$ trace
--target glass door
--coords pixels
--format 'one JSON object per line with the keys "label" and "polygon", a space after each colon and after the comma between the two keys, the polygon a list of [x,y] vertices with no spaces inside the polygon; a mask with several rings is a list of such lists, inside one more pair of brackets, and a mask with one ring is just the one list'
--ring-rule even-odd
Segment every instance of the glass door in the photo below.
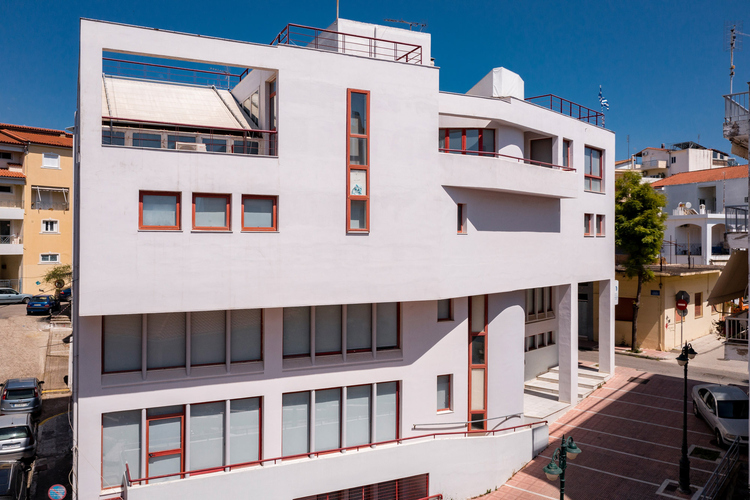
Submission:
{"label": "glass door", "polygon": [[[157,408],[148,410],[147,417],[147,451],[148,455],[147,470],[147,477],[152,477],[178,473],[184,470],[184,407]],[[149,483],[153,483],[175,479],[176,475],[171,477],[161,478],[149,480]]]}

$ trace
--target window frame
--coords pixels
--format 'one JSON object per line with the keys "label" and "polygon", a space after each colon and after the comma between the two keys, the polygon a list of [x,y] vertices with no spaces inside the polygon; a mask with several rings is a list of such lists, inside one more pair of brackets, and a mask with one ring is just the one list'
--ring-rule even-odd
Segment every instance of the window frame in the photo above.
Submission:
{"label": "window frame", "polygon": [[[169,414],[158,415],[150,417],[146,414],[146,435],[145,442],[142,446],[142,450],[145,445],[145,463],[146,477],[150,477],[149,470],[149,458],[165,456],[177,455],[177,448],[174,449],[150,452],[149,444],[150,430],[150,422],[156,420],[162,420],[176,418],[180,418],[181,422],[181,447],[179,448],[180,462],[180,472],[185,472],[186,437],[185,420],[185,405],[174,405],[182,407],[182,412]],[[186,474],[174,474],[181,479],[185,478]],[[147,480],[143,483],[150,484]],[[155,406],[153,409],[160,408]]]}
{"label": "window frame", "polygon": [[594,236],[593,219],[594,214],[588,213],[584,213],[584,237],[590,237]]}
{"label": "window frame", "polygon": [[[181,192],[139,190],[139,213],[138,226],[139,230],[175,231],[181,230]],[[147,226],[143,224],[143,199],[144,195],[149,196],[176,196],[176,226]]]}
{"label": "window frame", "polygon": [[[589,165],[584,165],[584,191],[594,193],[605,193],[604,184],[604,150],[586,145],[585,150],[590,150],[599,152],[599,169],[600,175],[596,176],[592,174],[586,174],[586,168]],[[599,191],[595,191],[589,187],[593,180],[599,180],[601,188]],[[584,163],[588,155],[584,154]]]}
{"label": "window frame", "polygon": [[[39,264],[45,264],[43,265],[54,264],[61,264],[60,253],[50,252],[43,252],[45,253],[40,253],[40,257]],[[54,260],[45,261],[43,260],[43,256],[56,256],[57,258],[53,261]]]}
{"label": "window frame", "polygon": [[601,237],[605,236],[605,215],[601,214],[595,214],[595,233],[597,237]]}
{"label": "window frame", "polygon": [[[41,222],[41,229],[40,234],[60,234],[59,221],[58,219],[42,219]],[[48,222],[54,222],[54,225],[56,229],[53,231],[49,231],[45,230],[45,223],[47,223]]]}
{"label": "window frame", "polygon": [[[346,178],[347,201],[346,210],[346,233],[360,233],[367,234],[370,230],[370,195],[371,191],[370,176],[370,152],[371,148],[370,135],[371,124],[370,101],[370,91],[366,90],[347,88],[347,95],[346,130],[347,135],[346,140],[346,163],[347,167]],[[351,106],[352,94],[361,94],[365,95],[366,107],[366,114],[365,119],[366,127],[365,134],[353,134],[351,131]],[[365,139],[367,146],[365,161],[365,165],[357,165],[350,163],[351,138]],[[353,201],[365,201],[365,228],[351,228],[351,206]],[[366,195],[351,195],[351,170],[365,170]]]}
{"label": "window frame", "polygon": [[[42,161],[41,168],[48,169],[61,169],[61,155],[56,153],[50,152],[43,152],[42,155]],[[46,159],[54,157],[53,165],[46,164]]]}
{"label": "window frame", "polygon": [[377,313],[378,304],[389,304],[387,303],[373,303],[375,306],[375,314],[370,317],[375,319],[375,326],[373,329],[373,323],[371,319],[371,333],[374,333],[375,341],[374,347],[377,352],[395,350],[400,350],[402,347],[402,329],[401,325],[402,311],[402,304],[400,301],[396,302],[396,314],[397,342],[395,346],[390,346],[378,347],[378,342]]}
{"label": "window frame", "polygon": [[[245,232],[273,232],[278,231],[278,196],[272,195],[242,195],[241,202],[241,230]],[[272,227],[250,227],[245,225],[245,214],[244,205],[246,199],[271,200],[273,204],[272,213]]]}
{"label": "window frame", "polygon": [[457,203],[457,234],[461,234],[463,235],[468,234],[467,229],[467,209],[465,203]]}
{"label": "window frame", "polygon": [[703,292],[695,292],[695,299],[693,307],[694,309],[694,319],[698,319],[703,317]]}
{"label": "window frame", "polygon": [[[481,331],[474,332],[473,317],[473,296],[469,296],[468,333],[468,379],[467,383],[468,389],[468,422],[469,430],[487,430],[488,372],[488,324],[489,320],[488,309],[488,294],[476,296],[482,297],[484,313],[483,323]],[[482,369],[484,376],[483,410],[472,410],[472,395],[473,391],[472,382],[472,371],[475,369]],[[484,337],[484,363],[473,363],[473,341],[475,337]],[[472,416],[479,415],[484,416],[481,422],[482,428],[474,428]]]}
{"label": "window frame", "polygon": [[[491,133],[493,138],[493,144],[496,150],[496,136],[495,129],[491,128],[476,128],[470,127],[468,128],[439,128],[439,140],[441,136],[444,140],[444,147],[439,149],[440,152],[452,154],[458,154],[472,156],[479,156],[496,157],[497,151],[484,151],[484,133]],[[469,150],[466,149],[466,144],[467,130],[477,130],[478,136],[477,151]],[[461,140],[460,149],[452,148],[450,142],[450,131],[457,131],[461,130]]]}
{"label": "window frame", "polygon": [[444,374],[442,375],[438,375],[436,379],[436,383],[442,377],[448,377],[448,408],[437,408],[437,412],[440,413],[453,412],[453,392],[452,388],[453,382],[453,374]]}
{"label": "window frame", "polygon": [[[205,231],[209,232],[214,231],[219,231],[224,232],[231,231],[231,194],[203,193],[192,193],[192,227],[193,231]],[[203,198],[224,198],[226,201],[226,226],[219,227],[203,226],[196,226],[196,200],[198,197]]]}
{"label": "window frame", "polygon": [[571,168],[571,163],[572,153],[571,155],[572,147],[572,141],[568,139],[563,139],[563,149],[562,166],[567,168]]}
{"label": "window frame", "polygon": [[[454,321],[454,300],[451,298],[447,299],[438,299],[437,302],[438,307],[437,310],[437,322],[450,322]],[[449,302],[449,314],[447,318],[441,318],[440,313],[439,302],[446,300]]]}

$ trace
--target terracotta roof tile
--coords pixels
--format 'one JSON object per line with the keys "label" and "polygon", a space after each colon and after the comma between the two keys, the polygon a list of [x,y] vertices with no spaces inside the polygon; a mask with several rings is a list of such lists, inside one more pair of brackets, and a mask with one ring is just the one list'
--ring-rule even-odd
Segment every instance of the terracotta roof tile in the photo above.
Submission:
{"label": "terracotta roof tile", "polygon": [[62,130],[47,129],[7,124],[0,124],[0,142],[15,144],[23,144],[28,142],[36,144],[40,144],[61,147],[72,148],[72,135]]}
{"label": "terracotta roof tile", "polygon": [[8,170],[0,169],[0,177],[24,178],[25,180],[26,176],[21,172]]}
{"label": "terracotta roof tile", "polygon": [[16,144],[19,145],[23,144],[22,142],[8,134],[4,133],[4,131],[0,129],[0,143],[12,144]]}
{"label": "terracotta roof tile", "polygon": [[9,163],[11,162],[7,163],[8,166],[19,167],[19,168],[23,166],[22,164],[16,163]]}
{"label": "terracotta roof tile", "polygon": [[748,178],[748,165],[741,165],[739,166],[725,167],[681,173],[662,179],[651,184],[652,187],[657,188],[673,185],[680,185],[707,182],[718,181],[726,179]]}

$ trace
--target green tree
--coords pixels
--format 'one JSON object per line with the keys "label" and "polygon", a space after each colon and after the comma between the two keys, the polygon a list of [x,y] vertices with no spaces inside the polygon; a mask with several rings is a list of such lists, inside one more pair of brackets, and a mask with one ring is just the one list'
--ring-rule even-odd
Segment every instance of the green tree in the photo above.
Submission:
{"label": "green tree", "polygon": [[666,197],[653,189],[649,184],[641,182],[641,174],[627,171],[622,177],[616,180],[615,234],[615,245],[628,255],[624,263],[625,273],[629,278],[637,277],[637,288],[636,299],[633,305],[633,315],[631,347],[632,351],[638,351],[637,334],[637,321],[641,298],[642,284],[651,281],[655,274],[647,267],[658,259],[664,236],[665,222],[668,215],[661,210],[666,206]]}
{"label": "green tree", "polygon": [[[53,286],[57,280],[62,280],[66,285],[70,285],[72,281],[72,267],[67,264],[65,265],[58,265],[50,269],[44,276],[43,281],[48,284]],[[59,296],[60,289],[55,288],[55,297]]]}

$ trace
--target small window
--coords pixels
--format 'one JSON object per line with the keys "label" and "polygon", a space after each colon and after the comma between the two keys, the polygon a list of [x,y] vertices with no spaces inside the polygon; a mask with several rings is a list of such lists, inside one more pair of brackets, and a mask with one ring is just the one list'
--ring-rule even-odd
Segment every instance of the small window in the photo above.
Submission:
{"label": "small window", "polygon": [[7,160],[12,160],[12,154],[8,152],[0,152],[0,159]]}
{"label": "small window", "polygon": [[11,194],[13,193],[13,187],[11,186],[0,185],[0,193],[4,193]]}
{"label": "small window", "polygon": [[600,237],[605,235],[604,216],[605,215],[596,215],[596,236],[600,236]]}
{"label": "small window", "polygon": [[133,133],[132,144],[135,147],[152,148],[161,149],[161,135],[157,134],[139,133]]}
{"label": "small window", "polygon": [[242,199],[243,204],[242,227],[242,231],[277,231],[277,197],[273,196],[260,196],[244,195]]}
{"label": "small window", "polygon": [[437,377],[437,411],[448,411],[452,409],[451,400],[451,385],[452,379],[451,375],[441,375]]}
{"label": "small window", "polygon": [[525,352],[528,352],[536,349],[536,337],[537,336],[533,335],[531,336],[525,337]]}
{"label": "small window", "polygon": [[536,338],[536,343],[537,347],[541,348],[546,346],[546,335],[545,333],[541,333],[536,335],[537,339]]}
{"label": "small window", "polygon": [[584,214],[584,236],[593,236],[593,214]]}
{"label": "small window", "polygon": [[41,254],[40,257],[40,263],[43,264],[56,264],[60,263],[60,255],[56,253],[48,253],[46,254]]}
{"label": "small window", "polygon": [[50,153],[43,153],[43,157],[42,168],[53,168],[60,169],[60,157],[58,154]]}
{"label": "small window", "polygon": [[102,145],[110,145],[125,146],[125,133],[121,131],[115,131],[105,127],[102,131]]}
{"label": "small window", "polygon": [[231,196],[222,194],[193,194],[193,229],[213,231],[219,230],[230,231],[230,204]]}
{"label": "small window", "polygon": [[139,194],[139,229],[154,230],[180,230],[180,204],[181,194],[178,192],[165,192],[141,191]]}
{"label": "small window", "polygon": [[585,170],[585,182],[584,187],[585,191],[594,192],[603,192],[604,188],[603,183],[603,155],[602,151],[594,148],[586,147],[585,152],[584,166]]}
{"label": "small window", "polygon": [[676,157],[671,157],[671,162],[672,164],[676,163]]}
{"label": "small window", "polygon": [[467,213],[465,204],[457,204],[457,234],[467,234]]}
{"label": "small window", "polygon": [[59,233],[59,221],[55,220],[42,220],[42,233]]}
{"label": "small window", "polygon": [[453,303],[452,299],[443,299],[437,301],[437,305],[438,311],[437,317],[438,321],[453,321]]}
{"label": "small window", "polygon": [[174,135],[168,135],[168,149],[176,149],[178,143],[196,143],[196,136]]}
{"label": "small window", "polygon": [[550,331],[546,333],[546,345],[550,346],[555,344],[554,332]]}
{"label": "small window", "polygon": [[701,318],[703,315],[703,308],[702,293],[696,293],[695,295],[694,312],[694,318]]}
{"label": "small window", "polygon": [[571,150],[571,140],[563,140],[563,149],[562,166],[567,168],[570,167],[571,161],[571,156],[570,158]]}
{"label": "small window", "polygon": [[227,153],[227,143],[226,139],[219,139],[211,137],[202,137],[201,142],[206,145],[206,151],[211,152],[216,152]]}

